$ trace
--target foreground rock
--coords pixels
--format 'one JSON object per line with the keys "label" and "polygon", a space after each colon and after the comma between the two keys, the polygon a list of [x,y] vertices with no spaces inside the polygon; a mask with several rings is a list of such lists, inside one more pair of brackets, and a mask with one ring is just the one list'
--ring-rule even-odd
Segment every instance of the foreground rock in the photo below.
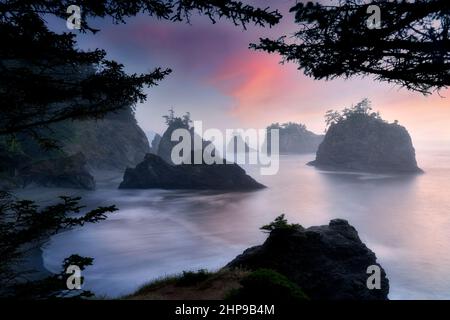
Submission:
{"label": "foreground rock", "polygon": [[358,107],[363,101],[354,108],[346,111],[345,115],[337,115],[338,119],[331,124],[323,141],[318,148],[316,159],[308,164],[324,169],[392,173],[419,173],[423,171],[418,167],[415,156],[415,150],[412,144],[411,138],[407,130],[396,122],[389,123],[381,119],[377,113],[369,113],[370,108]]}
{"label": "foreground rock", "polygon": [[35,184],[39,186],[48,187],[73,188],[91,190],[95,189],[95,182],[93,177],[89,172],[86,167],[87,162],[85,156],[81,153],[70,156],[39,161],[24,167],[20,169],[18,176],[24,187],[31,184]]}
{"label": "foreground rock", "polygon": [[211,165],[201,164],[189,165],[191,164],[173,165],[169,164],[160,157],[152,154],[147,154],[144,160],[134,168],[128,168],[125,172],[123,180],[119,187],[122,189],[148,189],[152,188],[173,189],[206,189],[229,190],[252,190],[264,188],[264,186],[256,181],[246,173],[243,169],[236,164],[228,164],[224,165],[216,164]]}
{"label": "foreground rock", "polygon": [[330,221],[329,225],[312,227],[305,229],[299,225],[273,230],[263,245],[249,248],[231,262],[225,267],[232,268],[239,267],[252,270],[263,268],[272,269],[282,274],[295,283],[312,299],[338,300],[345,299],[370,300],[386,300],[389,290],[389,282],[383,269],[381,269],[381,289],[368,290],[366,283],[369,276],[366,272],[369,265],[377,265],[375,254],[362,243],[355,228],[349,225],[347,221],[338,219]]}

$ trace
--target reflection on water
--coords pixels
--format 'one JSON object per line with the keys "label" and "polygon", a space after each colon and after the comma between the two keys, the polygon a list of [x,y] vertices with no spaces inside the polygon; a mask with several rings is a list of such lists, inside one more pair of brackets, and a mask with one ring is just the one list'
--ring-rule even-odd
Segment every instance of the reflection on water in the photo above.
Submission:
{"label": "reflection on water", "polygon": [[281,156],[280,172],[274,176],[258,176],[259,168],[247,168],[250,174],[266,185],[267,189],[255,192],[233,193],[186,192],[154,190],[121,190],[101,186],[96,192],[81,192],[85,203],[91,206],[115,204],[121,209],[106,221],[76,229],[54,236],[44,250],[45,266],[52,271],[58,271],[63,258],[73,253],[94,257],[94,265],[85,270],[85,287],[99,294],[114,296],[130,293],[141,285],[155,278],[185,270],[204,268],[215,269],[221,267],[249,246],[261,243],[266,236],[257,229],[281,213],[285,213],[289,220],[307,226],[323,224],[334,218],[344,218],[357,228],[361,238],[375,253],[387,272],[391,284],[390,299],[424,298],[450,298],[450,200],[448,193],[450,182],[450,152],[429,152],[417,160],[427,174],[413,176],[377,175],[322,172],[304,164],[314,158],[313,154],[302,156]]}

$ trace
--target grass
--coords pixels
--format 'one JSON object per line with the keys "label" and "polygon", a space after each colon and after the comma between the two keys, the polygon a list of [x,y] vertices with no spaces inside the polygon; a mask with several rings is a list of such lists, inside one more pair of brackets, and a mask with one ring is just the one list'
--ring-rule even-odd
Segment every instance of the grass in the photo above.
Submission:
{"label": "grass", "polygon": [[212,272],[203,269],[196,271],[184,271],[179,274],[159,278],[143,286],[134,293],[121,299],[140,299],[169,300],[173,299],[182,300],[200,300],[204,299],[219,300],[224,299],[228,292],[232,290],[240,287],[240,281],[251,272],[240,269],[222,269],[218,271]]}
{"label": "grass", "polygon": [[178,286],[190,286],[195,285],[199,283],[208,279],[211,274],[207,270],[203,269],[201,269],[196,272],[192,271],[183,271],[181,276],[177,279],[176,284]]}
{"label": "grass", "polygon": [[240,282],[241,287],[236,289],[231,290],[225,298],[228,300],[237,301],[266,301],[271,302],[275,301],[294,302],[309,300],[305,293],[298,286],[283,275],[273,270],[267,269],[259,269],[244,277]]}
{"label": "grass", "polygon": [[242,269],[223,269],[213,272],[202,269],[197,271],[184,271],[179,274],[157,279],[143,286],[134,293],[121,299],[146,300],[217,300],[244,301],[266,301],[271,302],[275,301],[294,302],[309,300],[302,290],[298,286],[283,275],[275,271],[268,269],[259,269],[253,272]]}

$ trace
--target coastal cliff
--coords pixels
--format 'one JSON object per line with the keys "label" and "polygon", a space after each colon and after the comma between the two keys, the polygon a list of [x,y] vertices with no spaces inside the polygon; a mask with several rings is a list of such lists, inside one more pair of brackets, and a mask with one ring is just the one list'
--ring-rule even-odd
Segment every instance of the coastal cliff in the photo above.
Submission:
{"label": "coastal cliff", "polygon": [[71,136],[63,141],[63,150],[68,154],[83,153],[90,168],[102,170],[114,170],[121,171],[130,166],[134,166],[143,160],[146,154],[150,152],[150,147],[149,142],[145,134],[137,123],[131,107],[126,107],[115,113],[109,114],[102,119],[95,121],[80,121],[74,122],[71,128],[72,133]]}

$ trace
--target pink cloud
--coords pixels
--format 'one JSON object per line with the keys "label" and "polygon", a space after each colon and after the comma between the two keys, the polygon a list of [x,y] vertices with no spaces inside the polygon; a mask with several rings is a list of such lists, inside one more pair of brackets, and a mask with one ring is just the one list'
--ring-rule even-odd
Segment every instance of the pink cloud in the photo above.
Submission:
{"label": "pink cloud", "polygon": [[[273,122],[295,121],[304,123],[313,131],[322,132],[324,128],[323,114],[329,109],[340,109],[355,103],[365,97],[371,99],[375,109],[380,111],[383,117],[390,121],[397,119],[408,128],[413,138],[420,139],[442,138],[450,140],[450,90],[443,91],[444,99],[435,94],[428,97],[388,84],[376,82],[370,76],[363,79],[356,78],[348,80],[316,81],[307,77],[292,64],[279,65],[280,57],[263,52],[257,52],[247,49],[248,43],[257,41],[260,34],[255,31],[245,32],[229,24],[220,24],[212,25],[207,21],[190,25],[159,22],[149,22],[144,19],[120,27],[107,29],[103,33],[120,58],[129,57],[129,65],[135,62],[138,72],[144,66],[156,66],[173,67],[174,73],[162,84],[171,88],[165,91],[173,95],[181,95],[189,104],[202,106],[209,111],[220,105],[220,112],[228,112],[223,116],[235,124],[247,127],[263,127]],[[204,88],[204,92],[212,93],[210,97],[191,90],[192,87]],[[204,118],[223,119],[204,112]]]}
{"label": "pink cloud", "polygon": [[408,128],[413,136],[419,140],[436,138],[450,139],[450,131],[448,124],[450,120],[450,90],[445,90],[440,93],[447,98],[441,98],[437,93],[426,97],[421,94],[387,84],[376,82],[372,78],[324,81],[316,81],[305,76],[293,64],[279,65],[280,56],[259,52],[247,51],[228,56],[208,80],[209,84],[214,86],[225,95],[232,98],[232,103],[229,107],[229,112],[245,126],[254,126],[263,127],[272,122],[295,121],[305,123],[311,129],[317,132],[322,132],[324,128],[323,115],[327,109],[340,109],[355,103],[366,96],[372,100],[374,109],[380,111],[383,117],[390,121],[397,119]]}
{"label": "pink cloud", "polygon": [[311,83],[302,80],[302,75],[291,65],[280,65],[280,60],[279,56],[259,52],[245,51],[227,58],[207,82],[217,88],[226,95],[232,98],[234,102],[230,109],[231,114],[238,118],[245,123],[250,123],[261,122],[257,120],[267,121],[275,115],[279,116],[287,112],[291,115],[293,106],[298,105],[298,98],[307,93]]}

